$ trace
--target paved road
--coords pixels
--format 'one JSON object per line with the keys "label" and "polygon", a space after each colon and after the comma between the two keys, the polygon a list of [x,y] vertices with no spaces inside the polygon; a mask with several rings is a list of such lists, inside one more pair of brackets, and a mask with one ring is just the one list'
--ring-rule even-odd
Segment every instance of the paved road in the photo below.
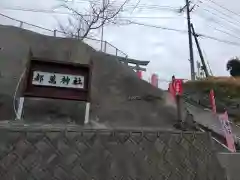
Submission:
{"label": "paved road", "polygon": [[[222,127],[220,122],[217,118],[217,116],[212,113],[209,109],[203,109],[199,107],[194,106],[186,102],[185,103],[185,104],[188,108],[190,112],[194,115],[195,119],[196,122],[203,125],[203,126],[207,127],[215,132],[224,136],[224,134],[222,130]],[[240,127],[233,124],[231,124],[232,131],[235,136],[237,137],[235,137],[239,142],[240,140]]]}

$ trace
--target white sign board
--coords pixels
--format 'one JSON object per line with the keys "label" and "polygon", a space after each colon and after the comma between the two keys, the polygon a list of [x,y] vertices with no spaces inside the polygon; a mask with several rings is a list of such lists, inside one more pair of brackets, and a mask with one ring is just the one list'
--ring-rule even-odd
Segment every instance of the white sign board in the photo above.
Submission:
{"label": "white sign board", "polygon": [[84,76],[74,75],[66,74],[54,73],[38,71],[34,71],[33,74],[32,84],[34,85],[41,86],[51,86],[55,87],[72,88],[83,89],[84,87]]}

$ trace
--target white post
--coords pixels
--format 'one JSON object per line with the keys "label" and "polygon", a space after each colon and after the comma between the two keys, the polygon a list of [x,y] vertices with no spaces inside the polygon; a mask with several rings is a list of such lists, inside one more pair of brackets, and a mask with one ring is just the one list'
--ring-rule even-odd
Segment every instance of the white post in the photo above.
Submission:
{"label": "white post", "polygon": [[17,115],[17,120],[20,120],[22,116],[23,107],[24,101],[24,97],[20,97],[18,106]]}
{"label": "white post", "polygon": [[90,106],[90,102],[87,102],[86,104],[85,117],[84,124],[87,124],[89,121],[89,114]]}

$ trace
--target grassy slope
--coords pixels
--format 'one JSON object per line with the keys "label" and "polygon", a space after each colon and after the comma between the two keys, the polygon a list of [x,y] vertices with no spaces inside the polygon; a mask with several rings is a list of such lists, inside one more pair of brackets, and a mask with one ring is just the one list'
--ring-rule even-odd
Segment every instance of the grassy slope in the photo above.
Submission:
{"label": "grassy slope", "polygon": [[[216,103],[218,107],[223,107],[223,106],[234,116],[234,121],[240,123],[240,109],[238,104],[240,104],[240,78],[226,77],[211,77],[203,80],[193,81],[189,81],[184,84],[184,88],[187,94],[188,93],[192,95],[197,94],[198,94],[199,98],[204,96],[206,100],[209,96],[209,92],[212,88],[214,90],[217,103]],[[208,99],[206,102],[207,103]]]}

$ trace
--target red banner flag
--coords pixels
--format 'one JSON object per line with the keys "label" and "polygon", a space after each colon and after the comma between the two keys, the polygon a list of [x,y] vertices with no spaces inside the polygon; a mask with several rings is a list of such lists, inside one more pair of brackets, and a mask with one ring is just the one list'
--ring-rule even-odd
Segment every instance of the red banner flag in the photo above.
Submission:
{"label": "red banner flag", "polygon": [[141,80],[142,78],[142,71],[138,70],[137,73],[138,76]]}
{"label": "red banner flag", "polygon": [[151,84],[156,87],[158,87],[158,75],[156,74],[152,74],[151,79]]}
{"label": "red banner flag", "polygon": [[230,151],[232,152],[236,152],[235,144],[231,128],[228,117],[227,111],[224,112],[226,113],[221,114],[218,116],[220,121],[222,125],[222,128],[224,132],[226,139],[227,145]]}
{"label": "red banner flag", "polygon": [[183,86],[183,80],[181,79],[175,79],[174,82],[175,94],[178,95],[182,95],[183,91],[182,84]]}

